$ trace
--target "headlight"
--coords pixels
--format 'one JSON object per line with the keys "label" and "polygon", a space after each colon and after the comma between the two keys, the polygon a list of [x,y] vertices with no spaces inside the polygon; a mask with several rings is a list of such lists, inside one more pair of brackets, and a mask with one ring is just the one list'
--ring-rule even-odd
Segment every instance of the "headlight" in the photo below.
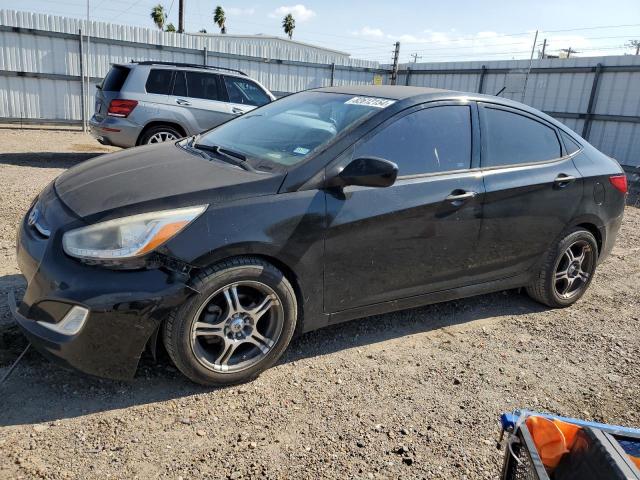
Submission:
{"label": "headlight", "polygon": [[207,206],[201,206],[146,213],[98,223],[70,231],[63,235],[63,247],[66,253],[74,257],[90,259],[121,259],[141,256],[152,251],[177,234],[206,210]]}

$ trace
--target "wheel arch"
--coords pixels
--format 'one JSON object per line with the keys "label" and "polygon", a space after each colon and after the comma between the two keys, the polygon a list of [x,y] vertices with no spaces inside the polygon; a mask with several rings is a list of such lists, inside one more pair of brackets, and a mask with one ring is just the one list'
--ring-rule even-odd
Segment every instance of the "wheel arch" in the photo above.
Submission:
{"label": "wheel arch", "polygon": [[149,129],[160,126],[169,126],[175,129],[184,136],[188,135],[187,134],[187,130],[180,124],[173,121],[158,120],[154,120],[145,125],[141,132],[139,134],[136,140],[136,146],[140,145],[140,141]]}
{"label": "wheel arch", "polygon": [[587,214],[574,219],[570,226],[582,228],[592,233],[596,240],[598,248],[598,256],[601,256],[606,239],[605,237],[606,231],[603,221],[595,215],[591,214]]}
{"label": "wheel arch", "polygon": [[298,316],[295,335],[303,332],[304,318],[304,304],[305,292],[303,283],[300,275],[293,266],[293,261],[281,255],[281,251],[277,251],[268,245],[251,243],[250,245],[245,244],[232,246],[227,248],[204,255],[193,263],[197,266],[192,275],[203,269],[224,261],[227,261],[234,258],[256,258],[271,264],[283,273],[285,277],[290,283],[295,293],[298,306]]}

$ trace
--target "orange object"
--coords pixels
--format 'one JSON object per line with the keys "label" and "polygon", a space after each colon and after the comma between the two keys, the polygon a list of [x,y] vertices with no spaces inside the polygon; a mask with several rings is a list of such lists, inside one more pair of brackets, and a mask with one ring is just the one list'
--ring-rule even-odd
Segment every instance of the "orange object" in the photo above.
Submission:
{"label": "orange object", "polygon": [[553,421],[542,417],[535,416],[531,416],[526,419],[527,428],[530,432],[539,455],[543,464],[546,468],[553,469],[557,466],[564,454],[568,452],[567,443],[563,432],[557,424]]}
{"label": "orange object", "polygon": [[560,429],[564,436],[567,450],[571,450],[573,446],[577,432],[581,430],[579,426],[569,423],[555,419],[552,419],[553,423]]}
{"label": "orange object", "polygon": [[177,222],[171,223],[163,226],[155,235],[150,242],[145,245],[141,250],[137,252],[137,255],[141,255],[150,251],[154,249],[169,239],[182,229],[182,228],[189,223],[186,221],[179,221]]}
{"label": "orange object", "polygon": [[629,457],[633,463],[637,466],[638,469],[640,469],[640,458],[630,455],[629,456]]}

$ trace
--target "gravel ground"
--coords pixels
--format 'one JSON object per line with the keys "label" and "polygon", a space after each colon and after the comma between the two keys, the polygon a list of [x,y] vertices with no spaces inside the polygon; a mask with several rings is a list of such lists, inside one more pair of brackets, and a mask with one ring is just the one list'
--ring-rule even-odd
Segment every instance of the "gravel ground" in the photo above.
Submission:
{"label": "gravel ground", "polygon": [[[640,426],[639,361],[640,341],[640,209],[629,207],[614,253],[600,266],[589,293],[570,310],[548,310],[514,290],[360,320],[310,333],[294,341],[283,360],[252,383],[233,388],[207,389],[188,383],[163,356],[157,364],[144,358],[134,381],[127,383],[97,380],[58,368],[31,350],[0,392],[0,478],[305,478],[498,478],[503,454],[495,447],[500,412],[523,407],[623,425]],[[14,260],[15,227],[35,194],[66,167],[107,149],[78,132],[0,130],[0,167],[0,376],[26,343],[9,322],[5,291],[23,286]]]}

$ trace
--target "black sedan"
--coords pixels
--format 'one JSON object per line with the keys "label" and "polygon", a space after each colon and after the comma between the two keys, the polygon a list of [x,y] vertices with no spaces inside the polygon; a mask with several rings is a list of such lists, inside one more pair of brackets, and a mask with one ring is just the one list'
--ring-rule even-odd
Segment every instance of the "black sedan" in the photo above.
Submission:
{"label": "black sedan", "polygon": [[598,264],[611,250],[622,219],[627,185],[621,166],[554,119],[525,105],[495,97],[415,87],[364,86],[324,88],[288,96],[203,134],[171,143],[142,147],[102,156],[67,170],[37,197],[19,228],[17,261],[29,284],[21,303],[9,298],[16,320],[34,345],[47,356],[93,375],[122,379],[132,377],[145,347],[155,348],[160,338],[176,366],[193,381],[205,384],[229,384],[249,380],[276,362],[294,335],[360,317],[515,287],[525,287],[530,296],[552,308],[567,307],[579,299],[588,287]]}

